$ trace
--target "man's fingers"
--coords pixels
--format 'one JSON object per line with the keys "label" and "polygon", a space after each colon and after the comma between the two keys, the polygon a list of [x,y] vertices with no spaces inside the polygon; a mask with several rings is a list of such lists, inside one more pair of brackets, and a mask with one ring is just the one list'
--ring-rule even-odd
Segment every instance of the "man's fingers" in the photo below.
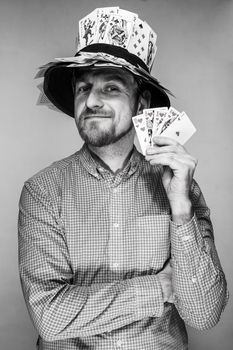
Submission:
{"label": "man's fingers", "polygon": [[179,146],[184,147],[179,143],[173,139],[168,137],[159,136],[155,136],[154,138],[153,136],[153,142],[155,145],[162,146],[172,145],[175,146]]}
{"label": "man's fingers", "polygon": [[149,161],[151,165],[159,165],[168,166],[172,169],[174,170],[180,168],[182,164],[181,163],[178,158],[178,157],[173,154],[168,153],[166,154],[162,154],[150,156],[146,156],[146,160],[148,160]]}
{"label": "man's fingers", "polygon": [[149,155],[165,153],[180,153],[185,154],[186,152],[186,150],[180,145],[167,145],[169,146],[164,146],[160,147],[156,146],[152,147],[148,147],[146,151],[146,154]]}
{"label": "man's fingers", "polygon": [[184,170],[184,165],[188,169],[195,169],[195,168],[197,164],[197,160],[193,157],[188,154],[176,153],[170,152],[166,152],[164,153],[160,153],[150,154],[146,155],[145,159],[151,163],[151,165],[155,165],[155,164],[159,165],[168,166],[172,169],[177,169],[181,166],[182,166]]}

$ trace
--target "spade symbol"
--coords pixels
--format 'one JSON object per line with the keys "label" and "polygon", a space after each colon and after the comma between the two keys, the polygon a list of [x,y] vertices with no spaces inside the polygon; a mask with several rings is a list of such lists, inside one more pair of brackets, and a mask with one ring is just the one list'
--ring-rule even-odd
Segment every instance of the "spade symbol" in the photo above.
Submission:
{"label": "spade symbol", "polygon": [[176,131],[176,134],[179,138],[180,132],[179,131]]}

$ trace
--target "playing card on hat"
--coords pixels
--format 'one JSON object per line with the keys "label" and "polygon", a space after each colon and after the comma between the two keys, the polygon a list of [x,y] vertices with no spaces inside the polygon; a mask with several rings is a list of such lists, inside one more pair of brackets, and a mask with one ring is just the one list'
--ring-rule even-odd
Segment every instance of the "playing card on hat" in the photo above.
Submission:
{"label": "playing card on hat", "polygon": [[157,34],[150,28],[149,40],[148,44],[147,57],[146,63],[149,68],[150,70],[152,66],[154,61],[157,50],[156,42],[157,38]]}
{"label": "playing card on hat", "polygon": [[137,15],[131,13],[130,15],[127,13],[123,12],[119,10],[117,14],[111,14],[106,30],[103,42],[112,45],[121,46],[121,47],[126,49],[128,46],[129,41],[131,37],[134,25],[134,21],[135,21]]}
{"label": "playing card on hat", "polygon": [[105,7],[103,8],[99,8],[98,17],[97,33],[96,40],[99,43],[104,42],[104,38],[106,30],[111,14],[117,13],[119,9],[119,7]]}
{"label": "playing card on hat", "polygon": [[130,52],[135,51],[135,52],[139,58],[141,58],[146,64],[147,60],[148,48],[150,32],[151,29],[147,23],[143,21],[139,18],[138,17],[135,21],[133,31],[127,48]]}
{"label": "playing card on hat", "polygon": [[96,42],[97,29],[98,19],[98,15],[99,9],[96,9],[79,21],[79,41],[78,45],[82,48],[95,42]]}

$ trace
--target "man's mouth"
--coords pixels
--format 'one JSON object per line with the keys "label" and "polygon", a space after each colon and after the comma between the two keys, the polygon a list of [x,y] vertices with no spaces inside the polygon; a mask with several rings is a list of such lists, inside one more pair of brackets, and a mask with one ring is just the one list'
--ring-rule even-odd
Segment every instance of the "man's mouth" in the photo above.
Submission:
{"label": "man's mouth", "polygon": [[85,121],[87,119],[93,119],[91,118],[100,119],[104,119],[102,118],[107,119],[111,118],[111,116],[103,115],[99,115],[93,114],[95,115],[85,115],[84,117]]}

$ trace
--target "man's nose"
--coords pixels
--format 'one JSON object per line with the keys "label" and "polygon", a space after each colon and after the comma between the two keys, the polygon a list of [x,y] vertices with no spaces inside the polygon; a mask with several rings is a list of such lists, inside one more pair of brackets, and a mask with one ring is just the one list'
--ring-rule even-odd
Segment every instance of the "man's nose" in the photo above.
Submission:
{"label": "man's nose", "polygon": [[97,89],[92,88],[89,92],[89,93],[86,100],[86,106],[90,109],[99,108],[103,107],[103,102]]}

